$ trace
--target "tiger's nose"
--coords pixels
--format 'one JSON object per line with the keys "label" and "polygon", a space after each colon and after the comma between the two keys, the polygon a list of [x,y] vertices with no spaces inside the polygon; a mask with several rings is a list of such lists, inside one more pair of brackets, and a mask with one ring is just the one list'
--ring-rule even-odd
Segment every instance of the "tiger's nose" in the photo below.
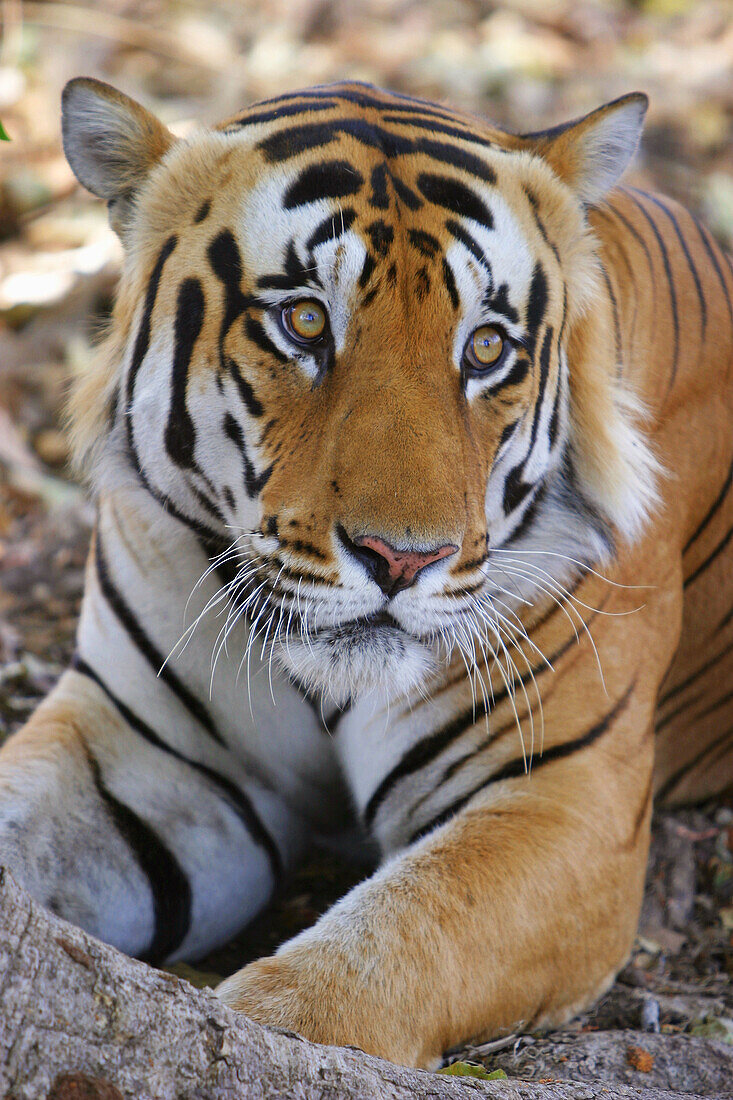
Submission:
{"label": "tiger's nose", "polygon": [[339,531],[342,543],[349,551],[366,569],[385,595],[390,598],[413,584],[419,572],[427,566],[457,552],[459,548],[453,544],[447,544],[429,551],[417,551],[412,549],[395,547],[379,537],[368,535],[359,536],[352,540],[341,527]]}

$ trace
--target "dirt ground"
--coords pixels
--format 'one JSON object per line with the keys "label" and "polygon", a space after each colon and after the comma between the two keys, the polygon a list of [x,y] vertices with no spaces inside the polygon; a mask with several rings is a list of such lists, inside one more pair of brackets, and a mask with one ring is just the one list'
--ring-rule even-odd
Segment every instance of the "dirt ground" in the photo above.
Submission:
{"label": "dirt ground", "polygon": [[[1,0],[0,118],[12,141],[0,144],[0,739],[15,730],[56,680],[71,655],[93,511],[69,471],[62,408],[70,376],[87,366],[114,292],[122,254],[100,205],[76,186],[60,152],[58,95],[65,80],[81,73],[109,80],[154,108],[179,134],[190,132],[195,119],[214,120],[253,100],[311,83],[352,76],[482,112],[513,129],[536,129],[576,115],[626,91],[642,88],[652,99],[645,142],[632,176],[637,184],[664,189],[697,210],[728,249],[733,242],[733,14],[729,0],[576,3],[532,0],[500,5],[471,0],[294,0],[188,3],[165,0],[125,0],[88,4]],[[733,803],[657,815],[644,914],[632,959],[600,1006],[558,1035],[513,1037],[453,1056],[521,1077],[627,1083],[721,1097],[733,1094]],[[321,852],[305,865],[269,910],[234,943],[184,973],[198,982],[211,982],[305,927],[362,875]]]}

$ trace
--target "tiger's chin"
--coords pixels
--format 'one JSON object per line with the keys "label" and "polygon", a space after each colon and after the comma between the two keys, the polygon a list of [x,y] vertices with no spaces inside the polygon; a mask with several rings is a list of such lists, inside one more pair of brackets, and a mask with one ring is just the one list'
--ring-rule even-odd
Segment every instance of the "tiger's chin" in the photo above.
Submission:
{"label": "tiger's chin", "polygon": [[378,624],[363,619],[320,630],[306,640],[297,634],[279,645],[276,659],[283,669],[312,691],[321,691],[331,697],[338,706],[371,693],[377,693],[393,698],[404,696],[420,686],[436,668],[437,660],[434,648],[395,626]]}

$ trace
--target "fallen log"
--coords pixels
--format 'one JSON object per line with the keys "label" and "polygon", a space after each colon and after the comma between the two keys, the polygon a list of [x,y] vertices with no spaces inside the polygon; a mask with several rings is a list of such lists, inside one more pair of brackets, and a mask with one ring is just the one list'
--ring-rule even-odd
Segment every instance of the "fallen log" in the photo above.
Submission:
{"label": "fallen log", "polygon": [[8,1100],[229,1100],[286,1098],[290,1100],[361,1100],[377,1098],[444,1100],[488,1096],[500,1100],[587,1100],[602,1095],[603,1100],[675,1100],[683,1094],[655,1089],[572,1082],[484,1081],[444,1076],[394,1065],[353,1049],[314,1045],[288,1032],[263,1027],[227,1009],[210,990],[198,990],[179,978],[131,959],[54,916],[35,902],[0,868],[0,1096]]}

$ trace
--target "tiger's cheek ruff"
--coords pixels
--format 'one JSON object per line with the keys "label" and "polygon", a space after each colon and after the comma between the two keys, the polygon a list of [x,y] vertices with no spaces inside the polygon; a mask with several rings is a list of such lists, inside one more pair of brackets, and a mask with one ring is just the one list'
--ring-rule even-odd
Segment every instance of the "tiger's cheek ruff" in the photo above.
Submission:
{"label": "tiger's cheek ruff", "polygon": [[[486,507],[491,546],[535,553],[544,548],[559,551],[586,563],[609,561],[618,536],[626,545],[637,540],[658,502],[659,465],[640,429],[645,417],[642,405],[623,381],[609,334],[613,326],[594,240],[577,206],[548,176],[547,166],[533,161],[524,165],[525,186],[539,225],[538,209],[543,211],[541,226],[545,247],[534,271],[529,300],[543,300],[534,321],[538,339],[534,357],[539,382],[533,413],[521,415],[508,430],[488,482]],[[548,578],[563,583],[573,570],[547,555],[542,564]],[[550,300],[562,294],[562,311],[549,309]],[[525,598],[536,598],[535,588],[518,584]]]}

